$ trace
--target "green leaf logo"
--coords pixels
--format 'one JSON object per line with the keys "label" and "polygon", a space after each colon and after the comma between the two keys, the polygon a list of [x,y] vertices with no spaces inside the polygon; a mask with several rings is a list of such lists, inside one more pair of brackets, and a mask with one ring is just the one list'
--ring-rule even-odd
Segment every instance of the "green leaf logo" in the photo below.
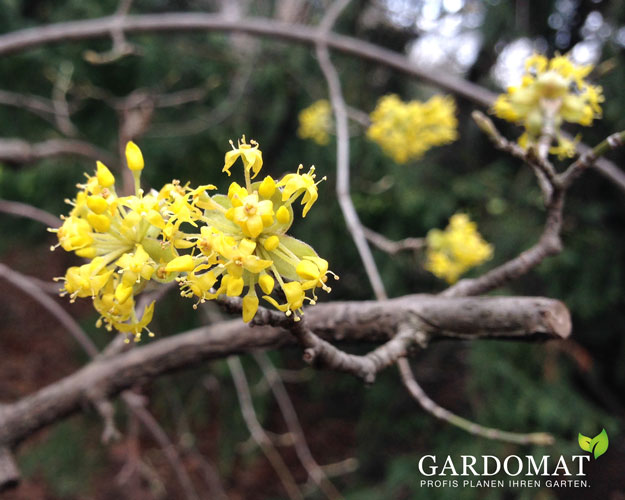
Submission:
{"label": "green leaf logo", "polygon": [[594,458],[596,459],[602,455],[607,451],[609,443],[607,432],[604,428],[602,432],[593,438],[592,439],[588,437],[578,433],[578,442],[581,449],[588,452],[593,453]]}

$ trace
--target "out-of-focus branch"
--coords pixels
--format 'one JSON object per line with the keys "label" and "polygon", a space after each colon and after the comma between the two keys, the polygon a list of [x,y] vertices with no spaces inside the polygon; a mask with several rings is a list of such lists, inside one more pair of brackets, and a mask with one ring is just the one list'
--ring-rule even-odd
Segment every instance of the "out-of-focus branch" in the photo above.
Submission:
{"label": "out-of-focus branch", "polygon": [[305,435],[300,423],[294,407],[281,378],[279,374],[266,353],[255,353],[254,357],[263,372],[265,378],[268,382],[271,390],[277,402],[288,429],[293,438],[293,445],[301,463],[306,470],[312,482],[320,488],[329,499],[333,499],[342,498],[342,496],[330,481],[327,476],[314,458],[306,441]]}
{"label": "out-of-focus branch", "polygon": [[410,367],[408,360],[404,359],[399,365],[399,367],[404,383],[411,394],[427,412],[440,419],[464,430],[469,433],[485,438],[520,444],[550,445],[554,443],[554,437],[547,433],[516,433],[504,431],[498,429],[485,427],[461,417],[440,406],[430,399],[416,381]]}
{"label": "out-of-focus branch", "polygon": [[84,350],[92,357],[98,355],[98,350],[90,339],[71,316],[52,298],[45,293],[36,285],[31,282],[30,278],[9,268],[0,262],[0,277],[5,279],[28,295],[40,304],[54,316],[67,330]]}
{"label": "out-of-focus branch", "polygon": [[71,120],[71,115],[67,98],[67,94],[71,86],[71,80],[73,73],[73,65],[65,60],[60,66],[54,82],[52,94],[52,101],[54,108],[54,116],[57,127],[65,136],[76,137],[77,131]]}
{"label": "out-of-focus branch", "polygon": [[[16,463],[9,449],[5,447],[0,447],[0,493],[5,490],[15,487],[20,482],[20,474]],[[0,410],[0,416],[1,414],[1,408]]]}
{"label": "out-of-focus branch", "polygon": [[253,404],[247,380],[242,366],[239,359],[235,357],[229,357],[227,361],[235,386],[243,418],[252,437],[256,443],[261,449],[271,464],[276,473],[280,479],[290,499],[299,499],[303,500],[303,496],[292,475],[287,466],[258,420]]}
{"label": "out-of-focus branch", "polygon": [[[222,122],[234,113],[237,109],[236,104],[243,96],[253,70],[253,65],[242,63],[242,65],[233,77],[229,87],[229,92],[225,99],[220,102],[215,108],[182,124],[157,124],[146,134],[150,137],[162,137],[185,136],[197,134],[217,125]],[[165,100],[156,100],[157,106]]]}
{"label": "out-of-focus branch", "polygon": [[[0,276],[30,296],[46,309],[65,327],[84,350],[92,359],[100,353],[95,345],[76,321],[53,299],[41,291],[32,279],[17,272],[0,263]],[[163,450],[185,492],[186,498],[190,500],[197,500],[198,498],[193,488],[192,482],[183,466],[173,445],[162,428],[150,413],[139,403],[137,397],[125,390],[121,396],[123,400],[130,410],[149,431]],[[104,423],[104,429],[102,437],[103,442],[109,442],[119,435],[114,423],[114,408],[108,399],[100,393],[97,385],[85,392],[86,399],[91,402],[103,419]],[[0,464],[0,491],[5,483],[13,483],[9,469],[3,469]]]}
{"label": "out-of-focus branch", "polygon": [[38,96],[27,94],[22,94],[4,90],[0,90],[0,104],[15,107],[29,111],[40,117],[50,121],[55,112],[53,104],[51,100]]}
{"label": "out-of-focus branch", "polygon": [[46,211],[25,203],[0,199],[0,212],[28,218],[40,222],[48,227],[57,228],[55,227],[60,227],[62,221],[57,217]]}
{"label": "out-of-focus branch", "polygon": [[424,238],[407,238],[397,241],[390,240],[381,234],[366,227],[363,227],[363,231],[366,238],[374,245],[381,250],[391,255],[394,255],[403,251],[410,251],[417,252],[425,248],[426,242]]}
{"label": "out-of-focus branch", "polygon": [[616,133],[612,134],[595,147],[586,151],[574,162],[567,169],[561,176],[562,185],[566,188],[579,176],[587,169],[596,164],[602,159],[601,156],[610,150],[622,147],[625,141],[625,131]]}
{"label": "out-of-focus branch", "polygon": [[193,486],[191,479],[188,474],[181,461],[176,448],[169,438],[166,433],[154,417],[148,410],[136,401],[129,392],[125,392],[122,396],[123,400],[132,412],[155,439],[175,473],[178,480],[183,489],[185,496],[188,500],[200,500]]}
{"label": "out-of-focus branch", "polygon": [[[350,172],[348,115],[346,104],[343,97],[340,80],[337,71],[331,61],[327,43],[319,40],[316,45],[316,52],[319,64],[328,86],[335,121],[337,142],[337,179],[336,190],[339,203],[346,225],[355,244],[376,297],[381,300],[387,297],[382,280],[374,259],[365,237],[362,226],[352,201],[350,193]],[[320,23],[319,31],[323,38],[327,37],[328,32],[341,12],[346,8],[351,0],[335,0]]]}
{"label": "out-of-focus branch", "polygon": [[92,144],[80,140],[60,139],[52,139],[36,143],[30,143],[24,140],[18,139],[0,139],[0,161],[4,161],[19,164],[26,164],[35,162],[44,159],[62,156],[76,156],[86,158],[90,160],[99,160],[114,166],[117,162],[115,158],[105,151],[98,148]]}
{"label": "out-of-focus branch", "polygon": [[[415,65],[404,55],[352,37],[336,34],[322,33],[316,28],[304,25],[294,24],[259,18],[228,19],[221,15],[194,13],[172,13],[131,16],[112,16],[94,19],[66,22],[15,31],[0,36],[0,55],[14,53],[47,44],[106,37],[116,29],[126,33],[207,31],[233,31],[309,44],[323,42],[330,48],[384,65],[487,107],[491,106],[495,99],[496,94],[476,84],[439,72],[429,71]],[[594,168],[625,192],[625,173],[608,160],[602,158],[594,164]],[[584,154],[590,147],[580,143],[577,150]]]}

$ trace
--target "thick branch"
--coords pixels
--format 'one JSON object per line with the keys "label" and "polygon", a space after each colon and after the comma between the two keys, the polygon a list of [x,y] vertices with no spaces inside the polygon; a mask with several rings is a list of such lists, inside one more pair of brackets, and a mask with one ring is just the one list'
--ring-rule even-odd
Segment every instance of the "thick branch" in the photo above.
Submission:
{"label": "thick branch", "polygon": [[[438,72],[433,72],[414,66],[406,56],[364,41],[347,36],[334,34],[323,34],[313,27],[259,18],[237,19],[227,19],[219,15],[195,13],[173,13],[132,16],[112,16],[95,19],[67,22],[20,30],[0,36],[0,55],[9,54],[48,44],[106,37],[113,31],[120,31],[124,33],[175,32],[200,31],[235,31],[261,36],[280,38],[301,43],[314,44],[322,41],[330,48],[387,66],[485,106],[490,106],[494,101],[496,94],[478,85]],[[625,174],[611,162],[605,159],[601,159],[592,166],[625,192]],[[578,148],[582,154],[588,150],[588,146],[579,143]]]}
{"label": "thick branch", "polygon": [[351,37],[333,34],[323,35],[315,28],[310,26],[287,23],[261,18],[229,19],[219,15],[195,13],[173,13],[118,17],[113,16],[93,19],[60,23],[17,31],[0,36],[0,55],[14,53],[47,44],[106,37],[115,29],[128,33],[207,31],[232,31],[278,38],[308,44],[323,42],[331,48],[377,62],[414,76],[426,82],[441,87],[472,100],[488,105],[494,100],[495,95],[482,87],[450,76],[427,71],[412,64],[403,55]]}
{"label": "thick branch", "polygon": [[[510,339],[562,338],[569,336],[571,324],[567,307],[559,301],[543,298],[510,297],[448,298],[425,295],[415,295],[379,302],[341,302],[318,305],[306,311],[307,325],[326,340],[360,343],[367,342],[381,342],[389,340],[400,325],[409,324],[432,338],[491,338]],[[73,374],[14,403],[0,407],[0,445],[18,443],[34,431],[81,409],[96,386],[103,397],[112,396],[133,385],[166,372],[187,367],[200,362],[258,349],[274,349],[292,344],[295,340],[291,334],[280,329],[269,327],[251,327],[234,320],[163,339],[112,357],[100,357]]]}

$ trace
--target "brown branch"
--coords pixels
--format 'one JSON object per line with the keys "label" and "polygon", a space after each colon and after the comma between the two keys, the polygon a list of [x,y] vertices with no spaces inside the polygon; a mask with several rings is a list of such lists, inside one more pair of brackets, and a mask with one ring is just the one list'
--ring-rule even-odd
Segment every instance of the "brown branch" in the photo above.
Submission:
{"label": "brown branch", "polygon": [[0,212],[2,212],[31,219],[53,228],[60,227],[62,221],[57,217],[46,211],[25,203],[0,199]]}
{"label": "brown branch", "polygon": [[342,92],[340,79],[337,71],[331,61],[326,38],[330,29],[339,15],[347,6],[350,0],[336,0],[328,10],[321,22],[319,28],[320,37],[316,45],[316,51],[318,62],[327,83],[335,121],[337,142],[336,163],[337,174],[336,191],[341,211],[349,232],[354,242],[375,295],[379,300],[387,297],[382,279],[364,234],[362,225],[352,201],[350,191],[350,167],[349,134],[347,108]]}
{"label": "brown branch", "polygon": [[9,449],[5,447],[0,447],[0,493],[5,490],[15,487],[20,482],[20,474],[14,459]]}
{"label": "brown branch", "polygon": [[61,305],[43,291],[26,276],[0,263],[0,277],[5,279],[31,297],[52,314],[59,322],[72,336],[85,351],[92,357],[97,355],[98,351],[95,345],[78,324],[63,308]]}
{"label": "brown branch", "polygon": [[314,458],[306,441],[305,435],[292,402],[289,396],[277,370],[272,363],[266,353],[254,353],[254,358],[259,365],[279,406],[282,415],[289,431],[293,438],[293,445],[297,455],[302,465],[306,470],[310,479],[329,499],[336,499],[343,497],[329,480],[327,476]]}
{"label": "brown branch", "polygon": [[592,149],[588,148],[578,159],[569,166],[565,172],[560,175],[563,187],[567,187],[588,168],[594,165],[599,161],[601,156],[610,150],[622,147],[625,141],[625,131],[612,134]]}
{"label": "brown branch", "polygon": [[0,139],[0,161],[5,161],[20,164],[32,163],[43,159],[64,156],[76,156],[86,158],[92,160],[100,160],[110,165],[115,165],[117,162],[115,158],[105,151],[87,142],[78,140],[60,139],[52,139],[37,143],[30,143],[24,140],[18,139]]}
{"label": "brown branch", "polygon": [[394,255],[403,251],[411,251],[416,252],[422,250],[426,244],[425,238],[407,238],[397,241],[390,240],[383,235],[366,227],[362,227],[363,231],[366,238],[374,245],[381,250],[391,255]]}
{"label": "brown branch", "polygon": [[198,496],[193,486],[192,481],[184,467],[177,452],[176,448],[158,422],[148,410],[136,401],[129,392],[122,393],[122,399],[141,423],[152,435],[159,445],[175,473],[178,480],[183,489],[186,498],[190,500],[198,500]]}
{"label": "brown branch", "polygon": [[417,382],[413,374],[407,359],[402,359],[398,364],[404,383],[411,394],[425,410],[439,419],[452,424],[472,434],[490,439],[521,444],[549,445],[554,443],[554,439],[550,434],[544,433],[528,433],[530,434],[508,432],[493,428],[485,427],[461,417],[440,406],[430,399]]}
{"label": "brown branch", "polygon": [[[424,295],[413,295],[386,301],[342,302],[318,305],[307,310],[306,315],[308,327],[325,340],[363,343],[388,341],[402,324],[409,324],[428,335],[429,339],[475,339],[486,338],[527,340],[551,338],[566,338],[570,333],[570,317],[565,305],[558,301],[544,298],[508,297],[451,298]],[[280,329],[267,326],[253,327],[234,320],[156,341],[112,357],[98,358],[73,374],[9,405],[0,408],[0,446],[19,442],[35,431],[81,409],[93,387],[98,387],[102,397],[111,397],[135,384],[173,370],[180,369],[205,361],[257,349],[276,349],[293,344],[295,339]]]}
{"label": "brown branch", "polygon": [[54,106],[51,100],[39,96],[28,94],[22,94],[4,90],[0,90],[0,104],[15,107],[26,110],[48,121],[51,121],[51,116],[55,114]]}
{"label": "brown branch", "polygon": [[254,409],[248,383],[242,366],[239,359],[235,357],[229,357],[227,361],[235,386],[242,414],[248,429],[253,439],[263,452],[275,471],[283,485],[290,499],[299,499],[303,500],[303,496],[287,466],[258,420],[256,413]]}
{"label": "brown branch", "polygon": [[306,326],[306,321],[303,319],[298,322],[292,324],[290,329],[304,349],[304,359],[308,364],[326,367],[336,371],[349,373],[363,379],[365,383],[372,384],[375,380],[376,374],[386,368],[396,363],[400,358],[408,356],[410,348],[414,345],[421,343],[425,345],[427,337],[421,332],[403,328],[386,343],[365,355],[360,356],[347,353],[339,349],[332,344],[318,337],[311,329]]}
{"label": "brown branch", "polygon": [[[43,45],[106,37],[116,29],[129,33],[216,31],[236,31],[258,36],[279,38],[300,43],[314,44],[321,40],[330,48],[387,66],[489,108],[495,100],[496,94],[476,84],[438,72],[428,71],[413,64],[408,58],[401,54],[352,37],[335,34],[322,34],[315,28],[306,25],[287,23],[262,18],[228,19],[220,15],[195,13],[172,13],[131,16],[112,16],[94,19],[66,22],[15,31],[0,36],[0,56],[26,50]],[[625,173],[608,160],[601,159],[592,166],[600,173],[610,180],[625,192]],[[580,143],[577,148],[583,155],[590,147]]]}

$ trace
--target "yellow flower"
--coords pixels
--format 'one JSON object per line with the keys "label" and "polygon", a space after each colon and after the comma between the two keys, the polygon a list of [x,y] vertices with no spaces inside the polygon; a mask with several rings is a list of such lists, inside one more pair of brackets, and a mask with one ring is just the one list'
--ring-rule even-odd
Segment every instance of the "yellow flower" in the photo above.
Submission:
{"label": "yellow flower", "polygon": [[371,123],[367,131],[367,137],[380,146],[385,153],[401,164],[421,158],[425,152],[433,147],[449,143],[457,139],[457,121],[455,117],[455,102],[450,96],[434,96],[425,102],[415,100],[403,103],[396,94],[390,94],[379,99],[375,109],[370,115]]}
{"label": "yellow flower", "polygon": [[226,172],[230,176],[231,174],[230,169],[234,162],[241,156],[246,171],[252,170],[254,175],[251,177],[253,178],[258,174],[263,164],[262,153],[258,148],[258,143],[252,139],[248,145],[244,135],[238,142],[238,146],[236,149],[231,140],[232,151],[230,151],[225,154],[224,166],[222,171]]}
{"label": "yellow flower", "polygon": [[302,110],[299,114],[299,127],[297,132],[299,137],[303,139],[311,139],[319,145],[326,145],[329,141],[329,134],[333,128],[332,116],[332,112],[330,104],[327,100],[323,99],[315,102],[308,107]]}
{"label": "yellow flower", "polygon": [[543,132],[549,121],[556,134],[557,145],[550,150],[550,154],[557,154],[560,158],[573,156],[575,149],[572,144],[560,135],[560,126],[563,121],[587,126],[591,125],[593,120],[601,117],[601,104],[604,100],[601,87],[589,84],[585,79],[592,70],[592,65],[580,66],[575,64],[566,56],[558,55],[550,60],[543,56],[537,54],[528,58],[525,63],[526,70],[520,85],[508,88],[507,93],[499,95],[493,107],[493,112],[499,117],[523,126],[526,132],[519,142],[523,147],[534,145]]}
{"label": "yellow flower", "polygon": [[282,196],[282,201],[288,201],[291,203],[301,194],[303,194],[301,204],[305,206],[302,213],[302,217],[306,217],[307,213],[318,198],[317,184],[326,179],[324,176],[320,181],[315,182],[315,166],[311,167],[308,173],[304,174],[299,173],[304,166],[300,164],[296,173],[285,175],[277,184],[278,187],[283,187]]}
{"label": "yellow flower", "polygon": [[[138,317],[135,298],[151,281],[162,282],[177,280],[183,297],[198,297],[198,303],[224,295],[242,298],[242,314],[244,321],[251,321],[259,308],[258,286],[269,301],[287,314],[301,315],[304,301],[316,302],[315,289],[331,290],[325,284],[329,264],[308,245],[285,234],[294,216],[290,205],[301,195],[305,215],[318,197],[313,166],[307,174],[290,174],[277,184],[271,177],[252,184],[250,172],[256,175],[262,166],[262,154],[255,142],[247,144],[243,136],[238,148],[226,154],[226,172],[239,156],[244,164],[245,187],[231,182],[227,195],[207,193],[216,188],[212,183],[193,188],[174,179],[155,193],[145,195],[140,186],[140,175],[144,165],[140,148],[134,143],[127,144],[127,161],[135,182],[135,194],[119,198],[115,192],[114,177],[103,164],[98,163],[95,175],[88,177],[71,203],[73,207],[61,228],[54,229],[63,248],[91,260],[86,264],[69,268],[64,278],[64,292],[73,300],[78,297],[91,297],[100,317],[97,324],[139,340],[143,330],[147,330],[154,311],[153,303]],[[269,296],[277,287],[287,298],[287,304],[279,304]],[[305,294],[311,289],[312,299]]]}
{"label": "yellow flower", "polygon": [[259,201],[257,192],[245,197],[242,201],[242,205],[235,208],[233,212],[233,221],[240,226],[246,236],[254,238],[260,235],[264,228],[272,225],[274,221],[273,214],[273,203],[269,200]]}
{"label": "yellow flower", "polygon": [[282,286],[286,299],[286,304],[279,304],[276,300],[269,296],[262,297],[269,302],[275,307],[289,316],[293,313],[296,313],[294,317],[295,321],[299,320],[297,313],[301,314],[301,310],[305,297],[304,291],[301,283],[297,281],[294,281],[283,284]]}
{"label": "yellow flower", "polygon": [[479,265],[492,257],[493,251],[492,246],[483,240],[477,229],[476,224],[470,220],[466,214],[458,213],[451,217],[449,224],[444,231],[436,229],[429,231],[426,238],[427,244],[427,257],[425,268],[437,276],[444,279],[449,283],[457,282],[459,276],[471,268]]}
{"label": "yellow flower", "polygon": [[56,231],[61,247],[67,251],[74,251],[88,246],[93,243],[93,238],[91,234],[91,226],[86,219],[70,216],[64,220],[63,225]]}
{"label": "yellow flower", "polygon": [[273,263],[267,260],[263,260],[253,253],[256,248],[256,242],[248,239],[244,239],[237,245],[233,245],[226,241],[221,248],[220,253],[226,260],[225,265],[230,275],[237,277],[241,277],[244,269],[254,274],[258,274]]}

